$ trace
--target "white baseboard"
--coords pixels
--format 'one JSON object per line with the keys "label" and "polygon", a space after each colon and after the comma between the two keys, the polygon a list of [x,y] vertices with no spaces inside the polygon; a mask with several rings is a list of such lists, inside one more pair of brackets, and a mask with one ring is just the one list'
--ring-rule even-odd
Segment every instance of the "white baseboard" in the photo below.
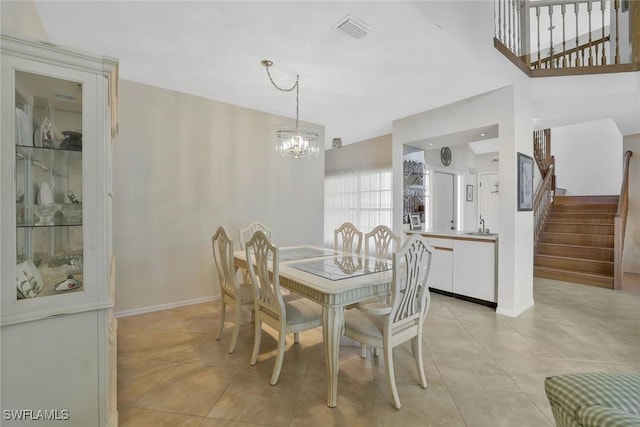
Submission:
{"label": "white baseboard", "polygon": [[179,301],[177,302],[145,307],[115,312],[115,317],[119,318],[158,311],[170,309],[185,306],[207,302],[219,300],[221,296],[211,296],[209,297],[205,297],[188,300]]}
{"label": "white baseboard", "polygon": [[498,303],[498,306],[496,310],[497,314],[503,315],[515,318],[534,305],[533,299],[526,303],[521,306],[522,307],[510,308],[506,309]]}

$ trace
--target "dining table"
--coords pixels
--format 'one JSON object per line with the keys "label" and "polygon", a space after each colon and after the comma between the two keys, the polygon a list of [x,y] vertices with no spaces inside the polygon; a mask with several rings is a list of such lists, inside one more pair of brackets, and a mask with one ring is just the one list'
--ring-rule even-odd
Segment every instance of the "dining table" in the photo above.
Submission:
{"label": "dining table", "polygon": [[[378,295],[389,293],[392,276],[392,264],[390,260],[363,257],[365,256],[312,245],[280,247],[278,253],[279,282],[282,287],[316,302],[323,307],[323,335],[328,389],[327,394],[327,406],[337,407],[337,394],[340,340],[343,332],[344,312],[346,307]],[[236,267],[247,269],[246,251],[236,251],[233,256]]]}

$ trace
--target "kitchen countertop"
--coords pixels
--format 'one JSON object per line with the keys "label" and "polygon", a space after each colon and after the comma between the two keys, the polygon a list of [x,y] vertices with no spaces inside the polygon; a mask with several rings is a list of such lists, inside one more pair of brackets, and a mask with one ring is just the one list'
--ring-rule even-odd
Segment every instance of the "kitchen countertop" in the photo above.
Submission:
{"label": "kitchen countertop", "polygon": [[492,241],[497,241],[499,235],[495,234],[481,235],[473,234],[469,234],[469,232],[454,230],[405,230],[405,233],[410,234],[419,234],[426,235],[434,237],[439,237],[452,239],[469,240]]}

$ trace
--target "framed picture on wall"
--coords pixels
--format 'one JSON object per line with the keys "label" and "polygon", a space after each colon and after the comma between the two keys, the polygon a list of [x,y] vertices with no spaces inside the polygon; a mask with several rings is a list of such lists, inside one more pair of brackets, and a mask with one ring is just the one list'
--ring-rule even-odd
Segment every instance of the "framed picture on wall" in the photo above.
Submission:
{"label": "framed picture on wall", "polygon": [[469,202],[473,202],[473,185],[467,185],[466,188],[466,201]]}
{"label": "framed picture on wall", "polygon": [[421,228],[421,223],[420,214],[418,213],[414,213],[412,214],[411,215],[410,222],[411,230],[416,230]]}
{"label": "framed picture on wall", "polygon": [[517,153],[517,211],[529,211],[533,210],[533,158],[521,153]]}

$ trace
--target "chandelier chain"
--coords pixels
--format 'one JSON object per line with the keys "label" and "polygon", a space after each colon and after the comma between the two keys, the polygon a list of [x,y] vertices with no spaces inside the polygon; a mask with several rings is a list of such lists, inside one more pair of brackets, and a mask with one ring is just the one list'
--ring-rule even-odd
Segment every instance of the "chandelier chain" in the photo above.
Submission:
{"label": "chandelier chain", "polygon": [[283,92],[289,92],[293,90],[298,86],[299,76],[300,75],[296,75],[296,80],[294,84],[288,89],[284,88],[282,88],[275,83],[271,75],[270,76],[269,66],[265,66],[269,79],[275,88]]}
{"label": "chandelier chain", "polygon": [[299,75],[296,75],[296,80],[294,84],[288,89],[282,88],[276,84],[271,75],[270,76],[269,66],[265,66],[269,79],[273,86],[280,91],[285,92],[289,92],[296,89],[296,115],[295,128],[298,129],[299,119]]}

